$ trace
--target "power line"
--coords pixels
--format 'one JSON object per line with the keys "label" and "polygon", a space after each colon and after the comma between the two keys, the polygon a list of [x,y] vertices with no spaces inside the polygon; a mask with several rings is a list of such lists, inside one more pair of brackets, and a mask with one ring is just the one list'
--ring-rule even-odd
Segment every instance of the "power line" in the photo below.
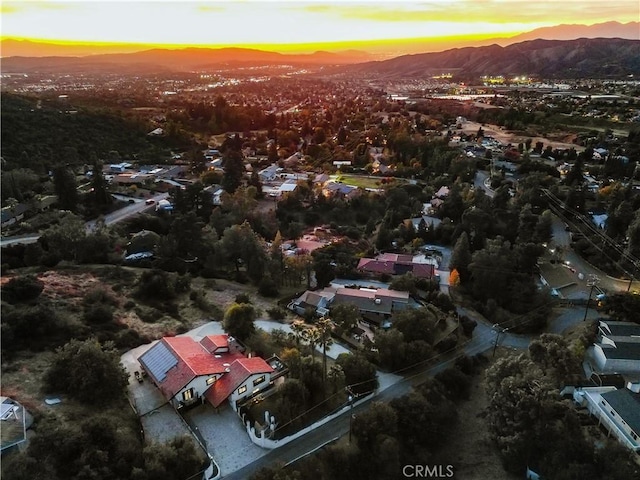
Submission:
{"label": "power line", "polygon": [[[569,206],[568,206],[547,189],[541,189],[542,192],[560,208],[570,213],[581,221],[586,227],[605,241],[623,257],[625,257],[637,268],[640,263],[640,259],[625,251],[610,237],[604,232],[598,229],[582,214],[574,210]],[[569,222],[573,225],[577,227],[574,222]]]}

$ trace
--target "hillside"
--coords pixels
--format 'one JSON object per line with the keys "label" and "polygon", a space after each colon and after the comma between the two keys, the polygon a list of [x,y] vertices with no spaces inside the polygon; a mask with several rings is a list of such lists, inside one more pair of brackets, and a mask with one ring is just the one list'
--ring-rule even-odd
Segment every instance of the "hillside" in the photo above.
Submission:
{"label": "hillside", "polygon": [[550,40],[532,40],[503,47],[498,45],[479,47],[458,48],[436,53],[428,53],[402,56],[379,62],[371,62],[343,68],[344,72],[376,75],[388,78],[423,77],[446,71],[463,76],[496,75],[533,75],[549,78],[608,77],[635,75],[640,74],[640,40],[635,40],[598,38],[562,41]]}
{"label": "hillside", "polygon": [[75,57],[71,56],[31,57],[14,56],[2,58],[3,73],[26,72],[50,72],[111,71],[123,68],[127,71],[141,71],[150,72],[202,70],[219,67],[238,66],[238,67],[272,65],[343,65],[370,60],[372,57],[368,53],[352,50],[334,53],[332,52],[320,51],[309,54],[284,54],[276,52],[244,48],[188,48],[171,50],[158,48],[132,53],[101,54]]}
{"label": "hillside", "polygon": [[36,171],[43,171],[44,166],[62,162],[75,165],[87,162],[91,152],[95,152],[100,158],[105,158],[110,151],[116,150],[125,158],[132,158],[135,154],[144,158],[156,155],[163,147],[161,143],[152,140],[146,134],[148,130],[145,125],[112,113],[102,111],[79,108],[73,113],[66,113],[66,109],[75,108],[54,99],[38,101],[31,98],[7,94],[2,95],[2,154],[7,169],[18,168],[31,168]]}

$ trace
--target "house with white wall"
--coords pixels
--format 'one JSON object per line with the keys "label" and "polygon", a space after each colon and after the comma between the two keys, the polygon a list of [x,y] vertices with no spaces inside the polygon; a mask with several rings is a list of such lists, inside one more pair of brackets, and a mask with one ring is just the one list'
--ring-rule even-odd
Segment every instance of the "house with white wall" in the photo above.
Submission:
{"label": "house with white wall", "polygon": [[268,362],[259,357],[246,357],[241,346],[231,337],[225,335],[208,335],[199,341],[191,337],[164,337],[138,358],[139,362],[144,370],[170,403],[177,409],[206,401],[217,407],[227,400],[235,410],[237,403],[250,398],[272,386],[273,382],[282,372],[282,364],[274,358]]}
{"label": "house with white wall", "polygon": [[628,388],[617,388],[612,386],[596,387],[576,387],[573,396],[575,402],[579,405],[587,408],[598,420],[600,425],[605,427],[609,434],[614,437],[624,446],[640,455],[640,394],[633,384],[628,384]]}
{"label": "house with white wall", "polygon": [[629,322],[606,320],[600,320],[598,324],[597,342],[589,349],[587,358],[591,371],[604,374],[615,373],[621,374],[635,380],[640,379],[640,325]]}

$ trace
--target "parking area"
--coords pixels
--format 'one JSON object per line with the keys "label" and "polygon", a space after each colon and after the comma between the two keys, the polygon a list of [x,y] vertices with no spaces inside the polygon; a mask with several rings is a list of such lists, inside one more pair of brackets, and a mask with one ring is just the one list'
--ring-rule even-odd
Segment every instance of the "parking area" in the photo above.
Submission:
{"label": "parking area", "polygon": [[222,476],[227,475],[249,464],[270,451],[261,448],[252,443],[236,412],[226,403],[215,410],[210,404],[206,403],[186,412],[185,416],[190,424],[196,427],[208,451],[214,458],[220,469]]}
{"label": "parking area", "polygon": [[133,372],[141,370],[137,358],[155,343],[143,345],[124,354],[121,358],[121,362],[129,374],[129,396],[140,418],[146,441],[166,442],[176,437],[184,435],[191,435],[190,430],[172,406],[168,404],[158,388],[152,383],[148,377],[139,382]]}

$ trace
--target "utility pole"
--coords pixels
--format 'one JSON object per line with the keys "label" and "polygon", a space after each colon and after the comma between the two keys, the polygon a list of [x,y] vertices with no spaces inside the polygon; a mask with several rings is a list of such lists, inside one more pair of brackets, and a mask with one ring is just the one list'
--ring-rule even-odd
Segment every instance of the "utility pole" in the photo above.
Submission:
{"label": "utility pole", "polygon": [[593,274],[589,274],[589,277],[587,281],[587,286],[590,287],[589,296],[586,305],[585,312],[583,320],[583,322],[586,321],[589,307],[589,305],[594,288],[599,284],[600,280],[600,279],[597,275]]}
{"label": "utility pole", "polygon": [[496,331],[496,336],[493,349],[492,358],[495,357],[496,350],[498,345],[500,336],[502,333],[506,333],[509,329],[507,328],[503,328],[498,324],[494,324],[492,328]]}
{"label": "utility pole", "polygon": [[349,428],[349,444],[351,444],[352,434],[353,414],[353,406],[356,395],[352,391],[350,386],[346,386],[345,388],[349,395],[348,394],[348,399],[350,406],[350,410],[349,417],[350,415]]}

